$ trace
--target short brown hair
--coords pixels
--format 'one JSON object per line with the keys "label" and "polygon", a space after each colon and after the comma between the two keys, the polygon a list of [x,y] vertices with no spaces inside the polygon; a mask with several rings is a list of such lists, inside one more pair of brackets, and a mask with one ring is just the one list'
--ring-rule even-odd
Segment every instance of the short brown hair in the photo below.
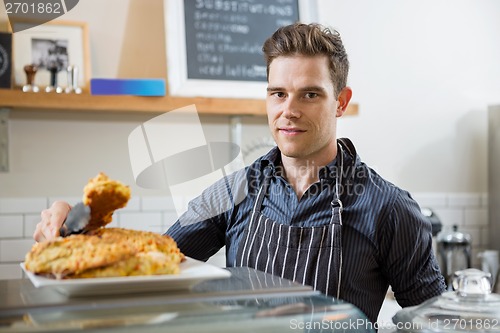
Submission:
{"label": "short brown hair", "polygon": [[349,63],[347,55],[339,33],[335,30],[331,30],[315,23],[308,24],[298,23],[281,27],[269,38],[265,42],[262,49],[265,57],[267,68],[267,78],[269,75],[269,68],[272,61],[276,58],[282,56],[303,55],[308,56],[325,55],[329,58],[330,76],[335,88],[335,96],[337,97],[341,90],[346,87],[349,68]]}

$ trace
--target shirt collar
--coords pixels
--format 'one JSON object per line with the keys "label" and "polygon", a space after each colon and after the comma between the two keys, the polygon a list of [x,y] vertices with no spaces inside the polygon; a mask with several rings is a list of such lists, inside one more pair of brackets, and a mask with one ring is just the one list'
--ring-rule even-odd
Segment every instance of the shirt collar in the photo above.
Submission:
{"label": "shirt collar", "polygon": [[[271,166],[273,170],[273,175],[276,175],[276,172],[279,172],[281,163],[281,153],[278,147],[274,147],[267,153],[261,158],[259,168],[262,172],[267,166]],[[335,180],[337,161],[337,157],[325,166],[319,169],[319,179]],[[340,149],[338,152],[340,153]]]}
{"label": "shirt collar", "polygon": [[258,163],[259,163],[259,167],[258,167],[261,172],[263,172],[266,167],[271,166],[274,174],[275,170],[279,169],[277,168],[281,163],[281,154],[279,148],[275,145],[269,152],[262,156],[262,157]]}

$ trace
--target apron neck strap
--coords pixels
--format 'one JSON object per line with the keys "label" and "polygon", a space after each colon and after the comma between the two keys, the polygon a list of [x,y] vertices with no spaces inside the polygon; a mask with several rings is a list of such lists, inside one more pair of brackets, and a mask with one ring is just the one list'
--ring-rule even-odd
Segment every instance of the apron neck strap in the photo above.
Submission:
{"label": "apron neck strap", "polygon": [[253,209],[255,211],[259,211],[262,204],[264,198],[267,193],[270,182],[272,177],[273,167],[274,166],[268,165],[264,168],[263,173],[263,177],[262,184],[259,189],[255,202]]}
{"label": "apron neck strap", "polygon": [[337,219],[334,217],[338,216],[338,220],[340,225],[342,225],[342,218],[343,205],[340,199],[340,195],[342,192],[343,188],[342,188],[344,160],[344,150],[341,144],[338,144],[337,163],[338,167],[337,167],[335,188],[335,192],[333,198],[331,202],[332,211],[332,215],[331,224]]}

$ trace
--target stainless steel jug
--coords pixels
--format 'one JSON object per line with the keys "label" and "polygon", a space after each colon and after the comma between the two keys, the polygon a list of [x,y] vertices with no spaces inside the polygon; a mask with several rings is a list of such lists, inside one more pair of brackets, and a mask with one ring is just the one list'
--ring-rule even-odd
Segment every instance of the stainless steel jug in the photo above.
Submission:
{"label": "stainless steel jug", "polygon": [[438,258],[442,272],[448,286],[448,290],[451,290],[453,274],[457,271],[463,270],[471,267],[471,237],[469,234],[458,231],[458,226],[454,225],[451,232],[444,231],[438,234],[437,244],[438,250]]}

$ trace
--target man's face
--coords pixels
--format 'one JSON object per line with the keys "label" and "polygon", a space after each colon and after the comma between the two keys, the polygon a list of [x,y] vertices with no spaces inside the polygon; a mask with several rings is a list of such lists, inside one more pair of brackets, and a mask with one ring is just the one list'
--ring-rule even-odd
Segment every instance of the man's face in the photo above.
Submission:
{"label": "man's face", "polygon": [[327,56],[308,57],[304,56],[291,56],[289,57],[278,57],[272,61],[269,68],[268,87],[266,101],[269,127],[276,143],[284,155],[293,158],[315,160],[329,153],[336,153],[336,122],[337,102],[334,96],[334,88],[330,77]]}

